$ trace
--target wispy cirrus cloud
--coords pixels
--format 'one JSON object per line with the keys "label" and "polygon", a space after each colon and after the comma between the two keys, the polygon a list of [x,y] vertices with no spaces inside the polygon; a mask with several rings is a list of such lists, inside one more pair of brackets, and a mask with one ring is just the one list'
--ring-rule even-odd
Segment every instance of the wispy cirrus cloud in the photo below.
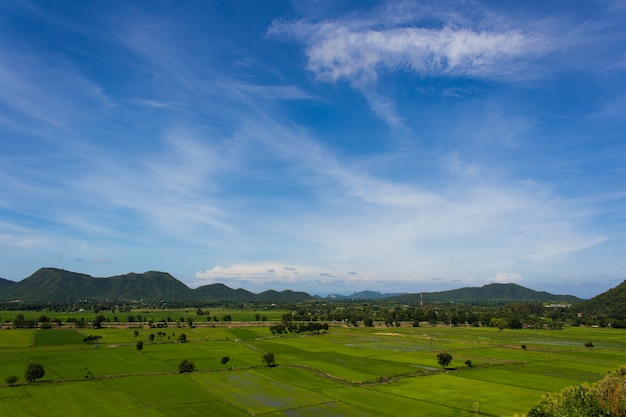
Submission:
{"label": "wispy cirrus cloud", "polygon": [[[96,117],[85,112],[86,107],[102,112],[115,105],[114,100],[109,97],[101,86],[85,77],[72,65],[67,62],[62,56],[33,50],[28,54],[0,42],[0,53],[9,58],[0,64],[0,100],[12,116],[11,121],[19,120],[30,127],[31,131],[36,130],[41,137],[50,138],[49,130],[65,133],[64,138],[68,141],[85,122],[94,121]],[[48,80],[57,80],[53,84]]]}
{"label": "wispy cirrus cloud", "polygon": [[0,222],[0,246],[7,248],[28,248],[28,249],[45,247],[46,245],[50,244],[50,239],[44,236],[38,231],[27,227],[5,222]]}
{"label": "wispy cirrus cloud", "polygon": [[[461,27],[445,23],[440,27],[422,27],[416,15],[414,22],[403,19],[399,22],[369,16],[365,18],[328,20],[317,23],[305,21],[275,21],[268,32],[268,36],[294,38],[304,43],[309,70],[320,80],[332,82],[344,80],[357,86],[374,81],[382,74],[399,70],[411,72],[424,76],[436,76],[457,75],[481,78],[485,77],[502,78],[512,77],[517,65],[510,65],[518,60],[547,53],[553,48],[548,39],[539,38],[539,34],[529,34],[518,28],[481,28]],[[514,73],[518,78],[522,73]]]}
{"label": "wispy cirrus cloud", "polygon": [[[471,10],[474,15],[482,15],[485,25],[477,24],[475,19],[464,19],[461,13],[455,13],[445,6],[414,7],[408,3],[400,2],[398,4],[375,9],[371,13],[346,16],[314,22],[306,20],[275,20],[267,33],[270,38],[294,40],[302,43],[307,61],[307,68],[318,80],[333,83],[344,81],[362,91],[374,113],[393,129],[404,128],[403,119],[396,107],[393,99],[384,91],[384,87],[376,87],[380,78],[398,71],[421,77],[460,77],[495,80],[513,80],[534,78],[536,73],[528,70],[528,61],[545,55],[556,48],[555,42],[542,31],[533,32],[524,29],[523,25],[507,21],[484,9]],[[434,21],[424,18],[433,14],[437,17]]]}

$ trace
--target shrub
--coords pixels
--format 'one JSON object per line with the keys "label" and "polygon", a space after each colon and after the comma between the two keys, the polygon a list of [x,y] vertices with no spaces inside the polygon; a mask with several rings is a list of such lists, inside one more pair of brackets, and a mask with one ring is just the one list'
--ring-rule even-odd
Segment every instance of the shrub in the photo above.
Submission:
{"label": "shrub", "polygon": [[13,375],[10,376],[5,379],[5,380],[8,385],[11,386],[17,383],[19,379],[17,376]]}
{"label": "shrub", "polygon": [[262,362],[268,366],[270,367],[275,365],[275,356],[273,352],[267,352],[262,355]]}
{"label": "shrub", "polygon": [[187,359],[184,359],[179,363],[178,368],[179,373],[184,373],[193,372],[195,369],[195,364],[191,361]]}

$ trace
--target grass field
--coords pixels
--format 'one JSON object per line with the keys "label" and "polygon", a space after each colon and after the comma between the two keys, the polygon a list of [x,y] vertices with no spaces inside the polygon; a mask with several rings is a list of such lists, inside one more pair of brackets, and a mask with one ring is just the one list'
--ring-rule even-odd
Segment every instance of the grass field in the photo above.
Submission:
{"label": "grass field", "polygon": [[[0,330],[0,382],[12,374],[21,378],[17,386],[0,385],[0,415],[23,416],[198,416],[202,415],[241,416],[261,415],[270,416],[501,416],[526,412],[546,392],[600,379],[605,372],[626,363],[626,332],[610,329],[569,327],[560,331],[534,330],[499,330],[492,328],[447,327],[357,328],[331,327],[328,334],[273,336],[265,326],[151,329],[106,328],[102,329]],[[26,384],[23,375],[29,362],[43,363],[47,374],[38,383]],[[436,355],[443,350],[454,356],[450,369],[444,370],[437,365]],[[193,373],[179,374],[176,369],[181,359],[192,359],[197,369]],[[277,366],[269,368],[261,364],[261,354],[267,351],[275,352]],[[89,335],[103,336],[98,344],[85,344],[83,338]],[[150,342],[147,336],[158,331],[166,332],[166,338]],[[175,343],[180,333],[186,333],[188,343]],[[145,342],[141,352],[136,349],[137,340]],[[224,355],[232,359],[225,366],[220,360]],[[588,340],[593,342],[593,349],[583,346]]]}

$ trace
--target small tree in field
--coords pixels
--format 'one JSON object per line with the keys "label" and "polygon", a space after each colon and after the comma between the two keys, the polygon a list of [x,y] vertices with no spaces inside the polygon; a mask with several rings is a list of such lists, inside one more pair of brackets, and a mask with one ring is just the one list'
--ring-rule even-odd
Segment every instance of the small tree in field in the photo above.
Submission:
{"label": "small tree in field", "polygon": [[181,343],[186,343],[187,339],[186,335],[183,333],[181,333],[178,337],[178,342]]}
{"label": "small tree in field", "polygon": [[227,356],[225,356],[221,358],[221,362],[224,366],[225,365],[230,361],[230,358]]}
{"label": "small tree in field", "polygon": [[142,342],[141,340],[136,342],[136,349],[140,352],[142,351],[143,347],[143,340]]}
{"label": "small tree in field", "polygon": [[178,368],[179,373],[186,373],[193,372],[195,369],[195,364],[191,361],[187,359],[184,359],[179,363]]}
{"label": "small tree in field", "polygon": [[18,381],[19,379],[17,376],[13,375],[10,376],[5,379],[5,380],[8,385],[11,386],[15,385]]}
{"label": "small tree in field", "polygon": [[451,362],[453,358],[451,354],[447,352],[442,352],[437,355],[438,364],[443,368],[446,368]]}
{"label": "small tree in field", "polygon": [[45,374],[45,370],[43,366],[43,365],[35,363],[30,363],[27,368],[25,372],[25,379],[30,383],[31,383],[38,379],[42,378]]}
{"label": "small tree in field", "polygon": [[273,352],[267,352],[262,355],[262,362],[268,366],[269,367],[271,367],[275,365],[275,356]]}

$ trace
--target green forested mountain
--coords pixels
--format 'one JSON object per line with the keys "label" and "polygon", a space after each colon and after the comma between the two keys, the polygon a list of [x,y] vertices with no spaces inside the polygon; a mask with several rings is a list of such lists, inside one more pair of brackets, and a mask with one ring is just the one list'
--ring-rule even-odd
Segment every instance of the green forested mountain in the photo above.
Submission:
{"label": "green forested mountain", "polygon": [[583,303],[581,307],[582,310],[597,315],[605,315],[620,320],[626,319],[626,280],[616,287],[609,290]]}
{"label": "green forested mountain", "polygon": [[295,292],[291,290],[285,290],[280,292],[273,290],[267,290],[257,295],[257,299],[261,301],[273,302],[300,302],[310,300],[314,298],[307,293],[303,292]]}
{"label": "green forested mountain", "polygon": [[556,295],[541,291],[541,292],[526,288],[516,284],[502,284],[494,283],[479,287],[467,287],[458,289],[439,292],[405,294],[388,298],[386,299],[407,303],[412,303],[419,302],[421,297],[425,303],[438,302],[482,302],[489,301],[500,302],[523,301],[564,302],[572,303],[583,301],[575,296],[567,295]]}
{"label": "green forested mountain", "polygon": [[2,278],[0,278],[0,290],[4,290],[4,289],[8,288],[14,284],[15,284],[15,282]]}
{"label": "green forested mountain", "polygon": [[5,290],[3,290],[1,298],[4,300],[11,300],[16,299],[32,301],[54,301],[84,298],[84,295],[88,295],[97,294],[96,284],[90,276],[83,274],[50,268],[41,268],[29,277],[21,281],[15,283]]}
{"label": "green forested mountain", "polygon": [[154,271],[150,271],[142,274],[131,273],[107,278],[100,278],[99,281],[103,283],[110,281],[109,286],[110,298],[126,299],[133,300],[141,299],[166,300],[182,300],[193,299],[194,291],[168,273]]}
{"label": "green forested mountain", "polygon": [[[89,275],[53,268],[42,268],[24,280],[17,282],[0,279],[0,300],[21,300],[35,302],[88,300],[109,300],[182,301],[224,301],[247,302],[257,301],[274,302],[300,302],[319,298],[303,292],[267,290],[258,295],[243,289],[233,289],[223,284],[213,284],[191,289],[168,273],[151,271],[140,274],[132,273],[105,278],[95,278]],[[576,297],[568,295],[558,295],[536,291],[514,284],[491,284],[481,287],[470,287],[447,291],[422,293],[424,303],[443,302],[501,302],[524,301],[564,302],[573,303],[583,301]],[[587,302],[590,309],[601,308],[608,309],[607,305],[615,304],[614,309],[625,309],[626,301],[626,282],[618,287]],[[414,293],[377,298],[378,300],[405,303],[420,303],[420,293]],[[366,291],[356,294],[373,295]]]}
{"label": "green forested mountain", "polygon": [[24,280],[17,282],[8,281],[0,284],[0,300],[21,300],[33,302],[89,300],[135,300],[156,301],[160,300],[171,301],[229,301],[246,302],[257,301],[280,302],[295,302],[309,300],[315,298],[305,293],[299,293],[287,290],[282,292],[272,291],[257,294],[241,289],[232,289],[222,284],[213,284],[191,289],[168,273],[151,271],[140,274],[132,273],[105,278],[96,278],[89,275],[53,268],[42,268]]}
{"label": "green forested mountain", "polygon": [[175,300],[192,299],[193,291],[169,274],[161,272],[152,271],[141,274],[132,273],[106,278],[97,278],[84,274],[53,268],[41,268],[29,277],[12,285],[1,293],[0,298],[5,300],[46,301],[68,301],[86,299],[116,299],[135,300],[139,299],[156,300],[164,299]]}
{"label": "green forested mountain", "polygon": [[256,295],[253,293],[243,289],[233,289],[221,283],[217,283],[199,287],[194,290],[194,297],[199,300],[214,301],[239,301],[243,302],[255,300]]}

